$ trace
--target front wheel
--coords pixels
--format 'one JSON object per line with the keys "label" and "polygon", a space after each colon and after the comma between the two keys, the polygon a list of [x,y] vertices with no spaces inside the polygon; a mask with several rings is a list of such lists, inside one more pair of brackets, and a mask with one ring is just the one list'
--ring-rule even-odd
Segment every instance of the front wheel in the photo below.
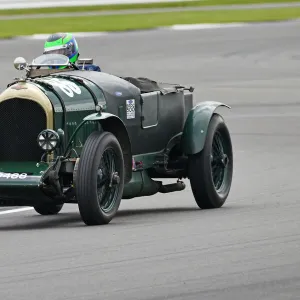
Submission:
{"label": "front wheel", "polygon": [[207,134],[206,142],[203,150],[199,153],[189,157],[188,173],[194,198],[198,206],[203,209],[218,208],[222,207],[228,197],[232,182],[233,168],[233,154],[230,134],[226,125],[222,117],[218,114],[214,114],[210,122]]}
{"label": "front wheel", "polygon": [[75,185],[76,193],[79,209],[82,219],[86,225],[97,225],[108,224],[117,213],[122,197],[124,185],[124,161],[122,151],[119,143],[116,137],[112,134],[108,132],[93,132],[88,138],[82,151],[78,166]]}

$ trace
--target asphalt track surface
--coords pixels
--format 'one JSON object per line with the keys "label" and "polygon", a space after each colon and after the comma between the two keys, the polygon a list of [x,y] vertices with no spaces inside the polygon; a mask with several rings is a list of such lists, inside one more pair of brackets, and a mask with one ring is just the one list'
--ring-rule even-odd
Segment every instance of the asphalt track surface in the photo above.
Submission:
{"label": "asphalt track surface", "polygon": [[[144,76],[164,81],[196,85],[195,96],[196,101],[209,100],[222,101],[232,106],[232,111],[222,109],[231,133],[234,147],[234,179],[230,196],[222,209],[206,211],[197,209],[189,186],[182,192],[123,201],[117,217],[107,226],[87,227],[82,222],[76,205],[66,205],[58,216],[42,217],[31,211],[0,216],[0,300],[30,300],[35,299],[52,300],[73,299],[79,300],[118,299],[122,300],[201,299],[209,300],[256,299],[273,300],[300,299],[300,259],[299,252],[300,240],[299,163],[300,97],[299,86],[300,54],[299,23],[288,23],[258,25],[249,27],[195,31],[168,31],[139,33],[115,34],[93,39],[79,39],[82,56],[93,56],[107,72],[121,75]],[[0,59],[2,68],[0,81],[2,87],[17,75],[12,63],[15,56],[23,55],[28,59],[42,52],[42,41],[12,41],[1,41]]]}

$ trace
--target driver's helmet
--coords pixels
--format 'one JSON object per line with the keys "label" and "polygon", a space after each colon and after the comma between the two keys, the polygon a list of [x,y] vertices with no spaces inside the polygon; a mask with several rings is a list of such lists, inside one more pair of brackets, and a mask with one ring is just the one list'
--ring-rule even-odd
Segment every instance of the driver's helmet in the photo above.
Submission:
{"label": "driver's helmet", "polygon": [[56,33],[49,36],[44,45],[44,53],[42,54],[60,54],[64,55],[68,57],[70,62],[75,64],[78,59],[79,55],[79,50],[77,42],[74,36],[70,33]]}

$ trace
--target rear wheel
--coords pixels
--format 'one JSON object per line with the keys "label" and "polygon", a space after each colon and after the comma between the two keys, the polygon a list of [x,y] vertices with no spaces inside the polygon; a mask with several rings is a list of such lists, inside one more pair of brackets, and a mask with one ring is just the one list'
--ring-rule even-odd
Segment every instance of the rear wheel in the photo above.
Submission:
{"label": "rear wheel", "polygon": [[79,161],[75,185],[76,193],[79,209],[82,219],[86,225],[97,225],[108,224],[117,213],[122,197],[124,185],[124,161],[122,151],[119,143],[116,137],[112,134],[108,132],[101,133],[99,132],[93,132],[86,141]]}
{"label": "rear wheel", "polygon": [[53,215],[58,214],[61,210],[63,206],[63,204],[58,205],[50,203],[42,203],[40,204],[36,204],[38,205],[34,206],[35,211],[41,215]]}
{"label": "rear wheel", "polygon": [[203,209],[216,208],[222,207],[226,200],[229,194],[232,182],[233,168],[233,154],[230,134],[226,125],[222,117],[218,114],[214,114],[210,122],[207,134],[206,142],[204,148],[200,153],[190,156],[188,170],[191,186],[195,200],[198,206]]}

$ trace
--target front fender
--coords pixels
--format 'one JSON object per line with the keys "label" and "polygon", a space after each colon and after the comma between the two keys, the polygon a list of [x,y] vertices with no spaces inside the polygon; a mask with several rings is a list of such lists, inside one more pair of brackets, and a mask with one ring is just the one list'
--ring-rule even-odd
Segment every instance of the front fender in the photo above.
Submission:
{"label": "front fender", "polygon": [[[94,113],[85,117],[82,121],[77,127],[74,131],[72,135],[69,140],[68,145],[67,145],[65,150],[64,151],[64,155],[65,157],[68,151],[69,151],[72,144],[76,136],[85,123],[89,121],[99,121],[107,119],[111,117],[113,117],[119,119],[118,117],[112,114],[108,113]],[[123,123],[121,120],[120,121]]]}
{"label": "front fender", "polygon": [[124,159],[125,169],[125,183],[127,183],[131,180],[132,172],[132,159],[131,142],[125,125],[121,119],[117,116],[113,114],[105,112],[99,113],[94,113],[85,117],[79,126],[78,126],[70,139],[66,152],[70,149],[72,143],[76,135],[85,122],[92,121],[99,121],[103,130],[108,131],[115,135],[119,142],[122,149]]}
{"label": "front fender", "polygon": [[102,120],[106,119],[110,117],[113,117],[119,119],[122,123],[121,119],[120,119],[116,116],[110,113],[104,112],[100,112],[102,113],[94,113],[87,116],[82,120],[85,121],[95,121]]}
{"label": "front fender", "polygon": [[211,118],[218,107],[224,106],[230,109],[231,107],[227,105],[220,102],[207,101],[199,104],[194,107],[189,113],[184,126],[181,143],[181,146],[184,154],[189,155],[199,153],[204,147],[205,142],[208,128]]}

